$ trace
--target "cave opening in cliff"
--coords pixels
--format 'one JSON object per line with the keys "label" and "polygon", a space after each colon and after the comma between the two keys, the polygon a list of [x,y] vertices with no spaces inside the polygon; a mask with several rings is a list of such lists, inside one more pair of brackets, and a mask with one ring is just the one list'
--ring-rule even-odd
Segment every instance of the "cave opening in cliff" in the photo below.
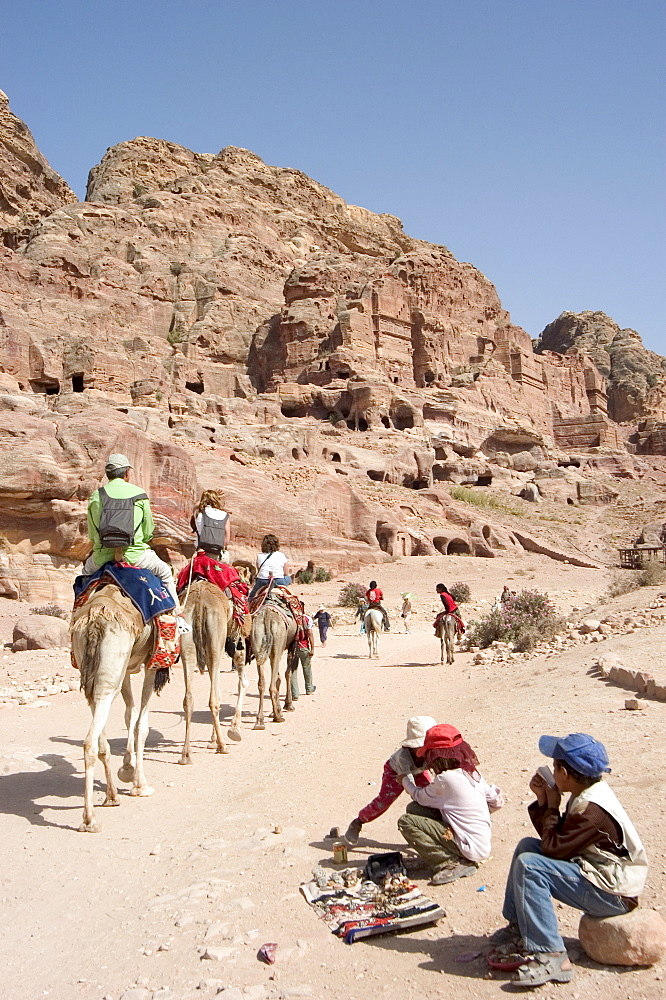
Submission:
{"label": "cave opening in cliff", "polygon": [[382,416],[381,418],[381,422],[385,428],[390,429],[391,426],[389,418],[386,416]]}
{"label": "cave opening in cliff", "polygon": [[414,421],[412,412],[404,408],[399,408],[393,416],[393,421],[395,429],[402,430],[414,427]]}
{"label": "cave opening in cliff", "polygon": [[368,478],[374,481],[380,482],[384,482],[384,473],[376,470],[369,469],[367,472]]}
{"label": "cave opening in cliff", "polygon": [[204,390],[204,381],[199,381],[193,382],[185,381],[185,389],[192,391],[198,394],[203,394]]}
{"label": "cave opening in cliff", "polygon": [[346,421],[347,425],[350,430],[357,430],[365,433],[368,429],[368,425],[367,421],[363,418],[359,418],[358,421],[350,420]]}
{"label": "cave opening in cliff", "polygon": [[282,415],[288,418],[297,417],[306,417],[308,414],[308,405],[305,403],[300,401],[294,402],[286,402],[286,401],[281,404],[281,411]]}
{"label": "cave opening in cliff", "polygon": [[433,464],[432,471],[433,479],[437,481],[448,481],[450,477],[448,470],[437,464]]}
{"label": "cave opening in cliff", "polygon": [[485,525],[482,530],[482,534],[485,540],[489,541],[491,533],[491,529],[489,525]]}
{"label": "cave opening in cliff", "polygon": [[331,456],[331,461],[334,462],[339,463],[341,462],[341,458],[338,452],[333,452]]}
{"label": "cave opening in cliff", "polygon": [[44,377],[46,378],[30,380],[30,385],[33,392],[49,395],[57,395],[60,391],[60,383],[58,379]]}
{"label": "cave opening in cliff", "polygon": [[446,551],[446,555],[471,555],[472,553],[470,544],[465,539],[455,538],[448,543]]}
{"label": "cave opening in cliff", "polygon": [[83,392],[85,387],[84,384],[84,376],[82,372],[77,373],[72,373],[71,377],[72,389],[73,392]]}
{"label": "cave opening in cliff", "polygon": [[482,475],[478,476],[476,481],[476,485],[481,486],[485,486],[487,487],[492,485],[492,481],[493,477],[489,474],[490,475]]}

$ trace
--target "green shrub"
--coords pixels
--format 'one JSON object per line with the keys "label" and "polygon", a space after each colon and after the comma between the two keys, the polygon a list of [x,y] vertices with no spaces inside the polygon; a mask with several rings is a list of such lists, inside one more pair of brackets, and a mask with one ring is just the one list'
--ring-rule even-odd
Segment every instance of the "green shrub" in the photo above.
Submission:
{"label": "green shrub", "polygon": [[365,596],[365,589],[363,585],[359,583],[349,582],[343,586],[338,597],[338,605],[344,607],[351,607],[356,608],[360,600],[363,600]]}
{"label": "green shrub", "polygon": [[462,501],[478,507],[487,508],[503,511],[507,513],[522,517],[524,513],[522,510],[515,508],[508,504],[498,497],[492,494],[475,490],[465,486],[453,486],[450,491],[450,495],[453,499]]}
{"label": "green shrub", "polygon": [[32,614],[46,615],[63,619],[68,620],[70,616],[68,611],[65,610],[56,605],[49,604],[49,605],[32,608],[30,612]]}
{"label": "green shrub", "polygon": [[650,562],[645,569],[641,570],[639,577],[639,586],[649,586],[661,584],[666,581],[666,567],[656,562]]}
{"label": "green shrub", "polygon": [[295,579],[297,583],[302,584],[308,584],[312,583],[314,578],[314,574],[312,570],[308,569],[300,569],[295,575]]}
{"label": "green shrub", "polygon": [[316,567],[314,577],[315,582],[327,582],[331,580],[332,576],[331,572],[321,567]]}
{"label": "green shrub", "polygon": [[558,614],[548,595],[536,590],[524,590],[470,624],[467,634],[469,644],[485,648],[495,641],[511,642],[518,651],[528,651],[541,641],[553,638],[563,627],[564,621]]}
{"label": "green shrub", "polygon": [[166,338],[168,343],[172,346],[174,346],[179,343],[182,342],[183,338],[182,331],[179,329],[174,329],[169,331]]}
{"label": "green shrub", "polygon": [[448,589],[455,602],[459,604],[469,601],[471,596],[471,591],[469,586],[465,583],[461,581],[455,581]]}
{"label": "green shrub", "polygon": [[620,572],[615,574],[607,590],[606,597],[612,598],[624,595],[638,589],[641,585],[639,581],[639,574],[630,571]]}

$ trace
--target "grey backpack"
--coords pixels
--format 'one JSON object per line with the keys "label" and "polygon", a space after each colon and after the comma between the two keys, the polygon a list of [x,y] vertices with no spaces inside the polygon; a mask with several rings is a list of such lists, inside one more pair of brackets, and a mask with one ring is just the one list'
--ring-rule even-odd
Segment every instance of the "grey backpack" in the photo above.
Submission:
{"label": "grey backpack", "polygon": [[221,551],[225,549],[225,531],[228,515],[226,515],[222,518],[213,518],[204,511],[201,512],[202,520],[201,527],[197,530],[198,540],[198,547],[202,548],[206,551],[211,549]]}
{"label": "grey backpack", "polygon": [[134,518],[134,506],[136,501],[147,499],[146,493],[140,493],[128,498],[114,498],[108,495],[104,487],[100,487],[98,491],[101,504],[101,511],[99,529],[99,533],[102,546],[106,548],[127,548],[133,544],[135,535]]}

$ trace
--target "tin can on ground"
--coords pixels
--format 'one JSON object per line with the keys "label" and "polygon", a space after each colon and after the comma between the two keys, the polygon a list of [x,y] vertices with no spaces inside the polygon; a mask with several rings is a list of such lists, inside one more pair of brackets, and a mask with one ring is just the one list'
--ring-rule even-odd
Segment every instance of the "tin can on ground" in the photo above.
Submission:
{"label": "tin can on ground", "polygon": [[333,845],[334,862],[338,864],[348,862],[347,845],[341,842],[338,842]]}

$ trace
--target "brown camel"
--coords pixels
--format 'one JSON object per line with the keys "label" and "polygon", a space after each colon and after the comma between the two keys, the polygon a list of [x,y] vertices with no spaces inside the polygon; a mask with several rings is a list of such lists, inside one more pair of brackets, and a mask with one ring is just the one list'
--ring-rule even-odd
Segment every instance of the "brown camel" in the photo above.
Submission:
{"label": "brown camel", "polygon": [[[296,636],[296,624],[290,612],[286,610],[287,620],[269,599],[257,612],[253,617],[251,639],[252,649],[257,662],[259,685],[259,708],[254,729],[264,729],[264,664],[269,658],[271,666],[270,694],[272,705],[274,722],[285,722],[279,701],[281,659],[286,650],[290,653]],[[294,655],[288,655],[286,670],[286,687],[284,707],[286,711],[293,711],[291,688],[291,675],[296,665]]]}
{"label": "brown camel", "polygon": [[[228,752],[223,740],[219,717],[219,677],[226,660],[225,644],[228,638],[238,640],[240,633],[233,620],[233,605],[218,586],[205,580],[195,580],[188,591],[182,613],[193,630],[181,636],[181,654],[185,687],[183,704],[186,727],[184,744],[179,764],[191,764],[190,733],[193,703],[192,686],[192,672],[195,661],[201,674],[208,668],[210,680],[209,706],[213,724],[213,732],[208,746],[220,753]],[[242,696],[247,685],[244,668],[245,654],[244,643],[234,654],[233,667],[238,671],[238,689],[237,704],[242,703]],[[229,730],[230,739],[240,739],[240,733]]]}

